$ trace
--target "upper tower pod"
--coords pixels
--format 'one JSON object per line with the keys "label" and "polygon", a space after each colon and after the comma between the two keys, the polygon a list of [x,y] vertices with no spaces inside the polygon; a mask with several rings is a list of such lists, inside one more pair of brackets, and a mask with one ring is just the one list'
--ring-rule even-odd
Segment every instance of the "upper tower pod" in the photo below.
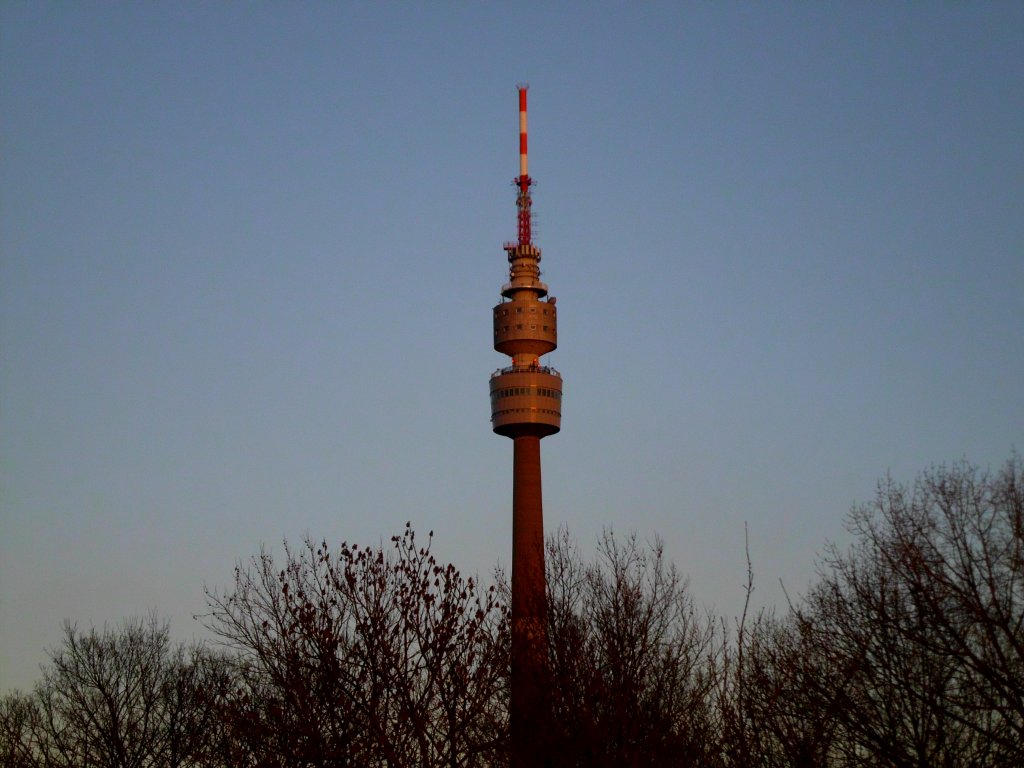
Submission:
{"label": "upper tower pod", "polygon": [[560,430],[561,378],[557,371],[541,364],[539,358],[557,348],[557,311],[554,298],[543,300],[548,294],[548,287],[540,279],[541,250],[532,243],[530,188],[534,182],[528,174],[527,108],[527,85],[518,86],[519,99],[520,147],[519,176],[513,180],[517,190],[517,218],[518,242],[504,244],[509,264],[509,281],[500,289],[504,300],[493,308],[494,349],[512,358],[512,365],[496,372],[491,378],[492,428],[495,432],[511,437],[530,434],[542,437]]}

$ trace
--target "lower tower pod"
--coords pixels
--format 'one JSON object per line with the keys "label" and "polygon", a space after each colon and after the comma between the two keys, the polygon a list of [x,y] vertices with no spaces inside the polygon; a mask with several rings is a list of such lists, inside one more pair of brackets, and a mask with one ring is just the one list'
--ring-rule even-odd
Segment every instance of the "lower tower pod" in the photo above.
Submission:
{"label": "lower tower pod", "polygon": [[561,414],[562,380],[560,374],[552,368],[539,366],[516,367],[512,366],[498,371],[491,377],[490,384],[491,414],[492,428],[495,433],[512,438],[528,435],[542,437],[557,433],[560,429]]}

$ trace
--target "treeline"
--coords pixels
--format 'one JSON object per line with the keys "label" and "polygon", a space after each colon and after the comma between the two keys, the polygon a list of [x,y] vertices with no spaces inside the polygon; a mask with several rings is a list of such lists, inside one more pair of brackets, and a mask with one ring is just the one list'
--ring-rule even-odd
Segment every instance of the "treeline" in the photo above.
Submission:
{"label": "treeline", "polygon": [[[550,706],[550,766],[1024,766],[1024,463],[1016,454],[993,474],[965,463],[925,471],[910,487],[884,480],[874,500],[855,507],[847,518],[853,546],[826,550],[816,585],[781,612],[746,610],[729,622],[701,610],[659,544],[604,535],[594,558],[586,559],[565,532],[548,544]],[[509,621],[507,583],[485,586],[437,560],[409,527],[386,546],[305,544],[277,562],[265,552],[237,569],[230,589],[209,593],[205,623],[219,641],[202,646],[175,643],[158,617],[85,632],[70,624],[33,690],[0,699],[0,765],[153,768],[196,766],[502,766],[508,764]]]}

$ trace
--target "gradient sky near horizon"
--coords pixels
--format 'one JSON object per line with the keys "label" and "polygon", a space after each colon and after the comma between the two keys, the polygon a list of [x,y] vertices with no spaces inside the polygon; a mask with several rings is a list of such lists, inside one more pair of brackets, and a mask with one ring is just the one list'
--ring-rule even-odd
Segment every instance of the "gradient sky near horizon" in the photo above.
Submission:
{"label": "gradient sky near horizon", "polygon": [[506,360],[491,348],[490,310],[508,273],[501,244],[514,236],[518,82],[530,82],[530,173],[537,179],[535,240],[544,251],[545,278],[560,301],[560,347],[548,360],[564,375],[563,433],[543,441],[546,528],[566,527],[588,553],[603,528],[660,537],[699,601],[730,617],[742,608],[747,524],[759,604],[771,605],[807,587],[825,541],[844,541],[843,517],[888,472],[904,482],[929,465],[966,459],[993,468],[1024,446],[1024,4],[1018,3],[390,3],[5,3],[0,6],[0,691],[31,685],[65,618],[86,627],[158,610],[179,638],[202,637],[203,589],[228,586],[235,561],[304,537],[375,544],[411,521],[442,558],[481,575],[510,560],[512,443],[490,433],[487,376]]}

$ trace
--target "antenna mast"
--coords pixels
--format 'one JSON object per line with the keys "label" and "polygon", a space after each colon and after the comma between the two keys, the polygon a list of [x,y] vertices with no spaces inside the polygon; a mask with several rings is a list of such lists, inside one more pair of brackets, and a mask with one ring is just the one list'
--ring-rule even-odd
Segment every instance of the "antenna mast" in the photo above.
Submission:
{"label": "antenna mast", "polygon": [[519,100],[519,133],[520,159],[519,176],[513,180],[518,189],[517,202],[518,245],[530,245],[532,236],[531,229],[532,220],[530,188],[534,183],[528,173],[527,107],[527,98],[528,84],[517,85]]}

